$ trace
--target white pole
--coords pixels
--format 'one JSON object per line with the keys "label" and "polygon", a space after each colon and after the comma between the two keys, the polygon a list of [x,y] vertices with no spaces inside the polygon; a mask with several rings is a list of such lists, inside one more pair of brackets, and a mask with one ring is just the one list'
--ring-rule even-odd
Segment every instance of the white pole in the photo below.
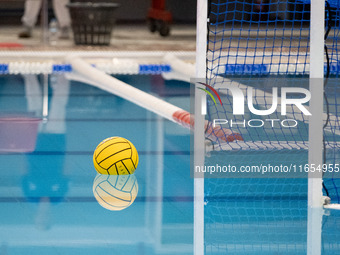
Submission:
{"label": "white pole", "polygon": [[48,99],[49,101],[48,88],[48,84],[49,78],[48,74],[43,74],[43,105],[42,103],[43,108],[42,111],[43,121],[47,122],[46,121],[48,120],[49,110],[49,106]]}
{"label": "white pole", "polygon": [[[324,18],[325,4],[324,0],[312,0],[311,9],[310,41],[310,85],[311,99],[309,108],[312,115],[309,120],[309,164],[322,164],[323,138],[323,95],[324,57]],[[314,177],[309,179],[309,184],[312,184],[309,190],[309,194],[313,194],[313,196],[309,196],[308,202],[309,206],[316,207],[322,207],[322,172],[317,172],[315,173],[310,173],[309,177]]]}
{"label": "white pole", "polygon": [[[311,0],[311,11],[310,34],[310,80],[309,82],[311,95],[310,106],[310,111],[312,115],[309,120],[309,146],[308,163],[310,167],[313,163],[316,166],[322,166],[323,160],[322,156],[323,154],[323,120],[322,116],[323,112],[323,95],[324,57],[324,40],[325,0]],[[317,172],[308,174],[308,214],[307,237],[307,254],[321,254],[322,208],[322,172]]]}
{"label": "white pole", "polygon": [[[207,39],[207,9],[208,0],[197,0],[197,26],[196,49],[196,78],[206,78],[206,61]],[[204,255],[204,177],[194,174],[194,255]],[[204,165],[204,139],[205,141],[204,130],[205,118],[201,111],[202,111],[202,105],[206,104],[206,98],[204,92],[196,87],[195,90],[195,116],[194,139],[194,166],[200,166]]]}

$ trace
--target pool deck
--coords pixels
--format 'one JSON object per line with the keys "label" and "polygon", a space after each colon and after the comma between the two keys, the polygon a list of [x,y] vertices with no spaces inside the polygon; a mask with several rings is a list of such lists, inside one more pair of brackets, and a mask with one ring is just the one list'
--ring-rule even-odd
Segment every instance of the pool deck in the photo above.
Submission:
{"label": "pool deck", "polygon": [[[18,34],[22,30],[22,26],[0,26],[0,51],[8,50],[13,51],[49,51],[53,50],[62,51],[82,51],[86,50],[91,51],[169,51],[195,51],[196,43],[196,36],[195,25],[175,25],[171,26],[171,31],[169,36],[165,37],[160,36],[159,33],[150,33],[146,24],[138,24],[122,25],[118,24],[114,29],[112,34],[110,46],[89,46],[85,45],[79,46],[75,45],[72,37],[67,40],[63,40],[59,39],[54,46],[42,42],[42,29],[38,27],[34,30],[32,38],[26,39],[18,38]],[[7,43],[14,44],[12,43],[18,44],[17,47],[8,47]]]}

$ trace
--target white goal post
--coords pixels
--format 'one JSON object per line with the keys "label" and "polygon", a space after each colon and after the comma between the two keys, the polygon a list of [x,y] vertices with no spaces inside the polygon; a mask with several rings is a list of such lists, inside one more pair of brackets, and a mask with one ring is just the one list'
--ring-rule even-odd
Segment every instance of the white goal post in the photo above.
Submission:
{"label": "white goal post", "polygon": [[[196,77],[191,78],[206,78],[206,62],[207,40],[207,24],[208,0],[197,0],[197,23],[196,46]],[[204,178],[201,176],[194,176],[194,255],[204,255]],[[195,117],[194,140],[194,165],[204,165],[204,142],[205,144],[204,128],[205,116],[201,114],[201,109],[202,105],[206,105],[206,100],[205,93],[195,86],[194,119]]]}

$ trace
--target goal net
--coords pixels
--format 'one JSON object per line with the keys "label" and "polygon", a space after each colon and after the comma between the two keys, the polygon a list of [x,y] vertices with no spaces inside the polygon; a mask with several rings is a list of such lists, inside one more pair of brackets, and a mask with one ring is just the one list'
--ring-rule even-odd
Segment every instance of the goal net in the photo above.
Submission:
{"label": "goal net", "polygon": [[[227,143],[221,140],[214,145],[215,150],[225,153],[215,153],[213,160],[225,160],[224,156],[229,156],[230,162],[239,166],[246,160],[248,165],[260,164],[288,165],[298,171],[308,172],[309,126],[309,106],[307,97],[309,86],[310,54],[310,2],[272,1],[236,1],[212,0],[209,6],[207,65],[206,83],[215,88],[222,99],[221,103],[215,103],[211,97],[207,97],[208,110],[207,117],[212,127],[218,126],[230,129],[242,135],[244,140]],[[340,10],[337,2],[326,2],[325,24],[324,85],[324,105],[319,105],[323,110],[323,163],[336,167],[335,171],[325,171],[324,191],[334,202],[339,203],[340,182],[336,174],[340,156],[340,125],[339,114],[340,110],[338,76],[340,72],[339,65],[338,43]],[[286,103],[291,99],[301,100],[303,107]],[[237,104],[240,100],[237,93],[241,94],[241,104]]]}

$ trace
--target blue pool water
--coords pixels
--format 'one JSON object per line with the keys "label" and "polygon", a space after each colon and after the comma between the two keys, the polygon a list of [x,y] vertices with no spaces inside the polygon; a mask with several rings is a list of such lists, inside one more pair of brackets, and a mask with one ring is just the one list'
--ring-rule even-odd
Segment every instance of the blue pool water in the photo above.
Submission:
{"label": "blue pool water", "polygon": [[[181,127],[120,98],[83,83],[68,81],[62,74],[48,77],[30,75],[0,76],[0,115],[1,119],[11,117],[10,125],[0,122],[1,149],[0,156],[0,254],[179,254],[193,254],[194,246],[194,186],[190,174],[190,132]],[[283,190],[276,190],[271,179],[266,180],[274,190],[263,190],[264,181],[233,179],[206,179],[205,230],[205,254],[306,254],[307,244],[307,215],[306,186],[299,181],[299,190],[294,183],[284,180],[278,186],[292,192],[292,196],[279,197]],[[140,162],[135,174],[139,189],[134,203],[122,211],[111,211],[104,208],[98,203],[93,194],[93,185],[96,175],[92,161],[92,154],[99,142],[110,136],[122,136],[133,142],[139,153]],[[118,78],[142,90],[149,92],[186,110],[190,108],[190,92],[187,83],[165,81],[159,76],[146,76],[119,76]],[[339,233],[340,229],[339,212],[332,211],[323,216],[322,254],[340,254]],[[275,194],[265,197],[260,194]],[[13,138],[10,142],[4,136]],[[18,125],[25,128],[17,130]],[[32,140],[35,144],[32,150]],[[14,122],[19,120],[27,122]]]}
{"label": "blue pool water", "polygon": [[[4,152],[0,154],[1,167],[0,186],[0,254],[174,254],[178,252],[182,254],[192,254],[193,246],[193,182],[189,173],[190,145],[189,131],[182,128],[122,99],[85,84],[67,81],[63,76],[49,77],[48,92],[49,101],[47,121],[41,121],[36,136],[36,145],[34,151],[24,152]],[[110,136],[122,136],[133,142],[139,152],[140,162],[135,175],[138,181],[139,190],[135,202],[123,211],[109,211],[100,206],[94,197],[92,188],[96,173],[92,161],[92,154],[99,142]],[[1,76],[0,81],[1,116],[29,117],[33,116],[43,118],[43,76]],[[149,92],[156,94],[168,100],[182,101],[181,107],[188,108],[190,103],[188,99],[189,89],[165,83],[160,77],[146,76],[136,77],[124,75],[121,79]],[[28,146],[17,141],[16,148]],[[32,129],[33,123],[27,123],[26,130]],[[8,148],[14,145],[8,144]]]}

